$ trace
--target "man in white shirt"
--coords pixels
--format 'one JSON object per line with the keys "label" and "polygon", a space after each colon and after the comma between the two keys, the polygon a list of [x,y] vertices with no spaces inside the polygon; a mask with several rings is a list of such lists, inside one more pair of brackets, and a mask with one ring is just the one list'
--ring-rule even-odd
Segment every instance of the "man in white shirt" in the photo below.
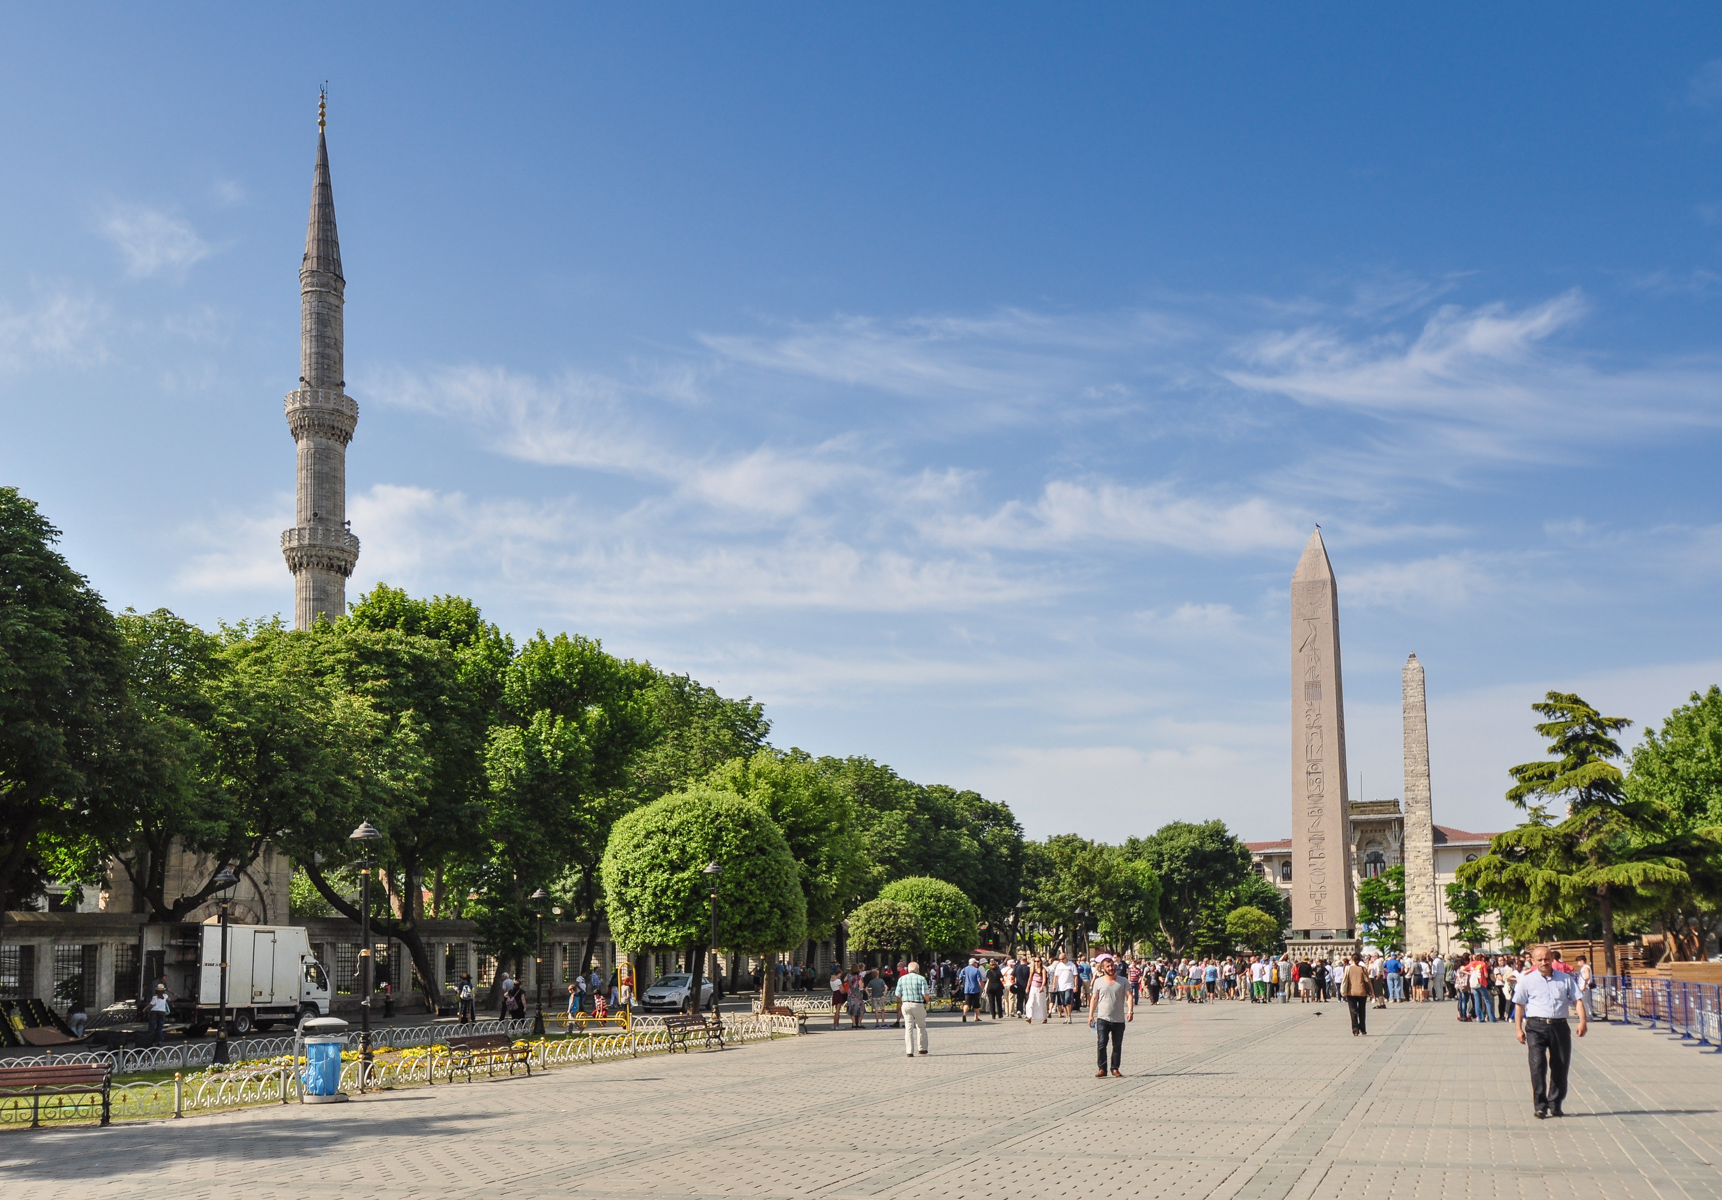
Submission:
{"label": "man in white shirt", "polygon": [[[1562,1117],[1562,1106],[1567,1090],[1572,1054],[1571,1031],[1568,1024],[1568,1012],[1580,999],[1577,981],[1570,973],[1553,971],[1549,947],[1540,943],[1531,949],[1532,970],[1520,976],[1513,995],[1517,1041],[1527,1045],[1536,1118]],[[1581,1038],[1587,1033],[1588,1021],[1584,1005],[1579,1004],[1577,1034]]]}
{"label": "man in white shirt", "polygon": [[1071,1023],[1071,1013],[1075,1000],[1077,973],[1075,965],[1069,962],[1065,954],[1061,952],[1058,959],[1052,966],[1052,982],[1057,1004],[1067,1023]]}

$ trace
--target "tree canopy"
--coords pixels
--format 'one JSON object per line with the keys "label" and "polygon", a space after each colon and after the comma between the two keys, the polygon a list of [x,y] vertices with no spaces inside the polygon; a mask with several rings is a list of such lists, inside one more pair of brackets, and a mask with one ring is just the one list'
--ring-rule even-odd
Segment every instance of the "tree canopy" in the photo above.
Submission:
{"label": "tree canopy", "polygon": [[945,880],[922,876],[899,879],[888,884],[881,890],[879,898],[900,903],[913,910],[921,927],[926,948],[945,953],[966,953],[975,949],[980,913],[959,888]]}

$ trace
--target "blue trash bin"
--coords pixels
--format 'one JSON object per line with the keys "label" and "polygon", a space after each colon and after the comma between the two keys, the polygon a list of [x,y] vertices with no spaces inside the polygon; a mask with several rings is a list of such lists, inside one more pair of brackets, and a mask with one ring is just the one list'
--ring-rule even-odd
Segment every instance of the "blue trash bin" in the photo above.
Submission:
{"label": "blue trash bin", "polygon": [[345,1036],[314,1036],[304,1038],[306,1065],[301,1074],[305,1101],[322,1102],[345,1097],[340,1091],[341,1054],[346,1042]]}

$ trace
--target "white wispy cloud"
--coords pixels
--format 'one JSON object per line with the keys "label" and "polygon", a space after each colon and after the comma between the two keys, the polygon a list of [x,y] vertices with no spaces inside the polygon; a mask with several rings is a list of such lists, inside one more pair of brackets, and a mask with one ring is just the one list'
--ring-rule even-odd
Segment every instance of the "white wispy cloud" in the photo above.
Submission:
{"label": "white wispy cloud", "polygon": [[119,249],[126,262],[128,274],[139,279],[162,273],[180,273],[210,253],[212,247],[195,232],[189,223],[164,211],[138,206],[116,206],[102,221],[102,230]]}
{"label": "white wispy cloud", "polygon": [[53,365],[89,366],[106,359],[106,352],[98,332],[106,314],[105,306],[93,299],[53,290],[20,310],[0,302],[0,371],[15,372]]}
{"label": "white wispy cloud", "polygon": [[1223,554],[1299,545],[1307,537],[1308,521],[1296,512],[1258,496],[1232,500],[1214,500],[1180,494],[1170,483],[1130,486],[1115,483],[1054,480],[1032,501],[1010,501],[985,516],[949,515],[927,521],[925,528],[932,538],[946,544],[1034,550],[1096,542],[1119,542],[1168,547],[1199,554]]}

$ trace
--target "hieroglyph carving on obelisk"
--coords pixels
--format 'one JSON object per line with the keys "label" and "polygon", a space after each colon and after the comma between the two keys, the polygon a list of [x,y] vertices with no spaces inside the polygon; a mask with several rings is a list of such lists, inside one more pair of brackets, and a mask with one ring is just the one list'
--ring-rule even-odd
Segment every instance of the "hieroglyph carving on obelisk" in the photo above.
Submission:
{"label": "hieroglyph carving on obelisk", "polygon": [[1293,795],[1292,936],[1352,938],[1355,921],[1351,879],[1347,774],[1335,580],[1318,527],[1309,539],[1291,582]]}
{"label": "hieroglyph carving on obelisk", "polygon": [[1402,673],[1404,781],[1403,852],[1406,896],[1406,949],[1414,955],[1438,950],[1438,914],[1433,847],[1432,801],[1424,669],[1414,653],[1408,659]]}

